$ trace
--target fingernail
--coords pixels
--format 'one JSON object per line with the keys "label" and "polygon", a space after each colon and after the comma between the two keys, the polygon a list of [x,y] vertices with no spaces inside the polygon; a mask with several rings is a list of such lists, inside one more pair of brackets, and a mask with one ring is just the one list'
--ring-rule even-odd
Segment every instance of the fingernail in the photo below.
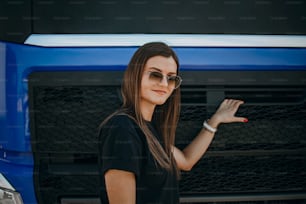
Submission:
{"label": "fingernail", "polygon": [[244,123],[247,123],[248,121],[247,117],[246,119],[243,120]]}

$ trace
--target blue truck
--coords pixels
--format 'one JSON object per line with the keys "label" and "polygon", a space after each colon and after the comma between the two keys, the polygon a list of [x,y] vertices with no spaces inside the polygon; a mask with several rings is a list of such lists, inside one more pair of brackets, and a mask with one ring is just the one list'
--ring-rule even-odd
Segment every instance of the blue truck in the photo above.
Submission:
{"label": "blue truck", "polygon": [[191,141],[203,121],[211,115],[222,99],[227,97],[241,99],[246,101],[237,114],[249,117],[248,124],[231,124],[221,127],[207,152],[191,172],[183,172],[180,184],[181,203],[306,203],[306,38],[302,36],[202,35],[132,35],[37,35],[33,34],[23,43],[0,41],[0,204],[81,204],[99,204],[99,170],[97,165],[98,127],[101,121],[121,104],[120,89],[122,75],[130,58],[139,45],[151,41],[163,41],[172,46],[179,56],[181,73],[183,80],[181,88],[182,97],[181,114],[177,132],[176,145],[181,148]]}

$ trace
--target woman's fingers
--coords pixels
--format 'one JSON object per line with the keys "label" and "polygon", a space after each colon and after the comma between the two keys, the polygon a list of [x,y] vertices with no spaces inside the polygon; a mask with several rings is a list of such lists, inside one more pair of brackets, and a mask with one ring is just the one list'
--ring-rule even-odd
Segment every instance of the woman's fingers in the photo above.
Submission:
{"label": "woman's fingers", "polygon": [[226,99],[222,102],[225,104],[231,107],[234,107],[238,109],[239,106],[245,102],[241,100],[230,99]]}
{"label": "woman's fingers", "polygon": [[243,117],[234,117],[234,121],[232,122],[244,122],[244,123],[248,122],[248,119]]}

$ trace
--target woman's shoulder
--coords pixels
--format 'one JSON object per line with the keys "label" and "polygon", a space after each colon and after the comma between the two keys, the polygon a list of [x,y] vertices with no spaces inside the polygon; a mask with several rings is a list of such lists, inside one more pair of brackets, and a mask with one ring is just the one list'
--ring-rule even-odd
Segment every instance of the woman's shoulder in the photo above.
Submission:
{"label": "woman's shoulder", "polygon": [[101,127],[102,132],[117,132],[123,134],[123,133],[127,134],[130,133],[133,135],[136,133],[138,135],[142,133],[142,132],[135,119],[131,116],[127,114],[123,113],[117,113],[112,115],[108,118]]}
{"label": "woman's shoulder", "polygon": [[135,119],[132,118],[132,116],[130,116],[127,114],[121,113],[119,113],[114,115],[108,120],[107,124],[119,126],[123,126],[125,127],[130,126],[135,127],[133,126],[137,126],[137,124],[135,120]]}
{"label": "woman's shoulder", "polygon": [[144,138],[143,133],[139,127],[134,119],[130,116],[126,114],[114,114],[116,115],[112,115],[102,127],[100,134],[104,139],[109,138],[116,140],[116,139],[122,141],[126,140],[133,141],[139,143],[139,144],[144,142],[145,136]]}

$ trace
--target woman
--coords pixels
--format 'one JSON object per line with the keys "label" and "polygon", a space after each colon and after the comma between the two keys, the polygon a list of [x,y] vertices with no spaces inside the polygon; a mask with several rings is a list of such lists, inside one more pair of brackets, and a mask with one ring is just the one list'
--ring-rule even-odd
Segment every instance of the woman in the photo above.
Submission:
{"label": "woman", "polygon": [[212,140],[219,124],[234,122],[247,122],[246,118],[234,116],[239,107],[244,102],[237,100],[224,100],[214,115],[208,120],[203,123],[203,127],[196,138],[182,151],[174,146],[176,125],[178,121],[180,106],[180,85],[182,80],[178,75],[179,62],[175,52],[165,44],[158,41],[141,46],[134,54],[125,73],[122,86],[122,93],[123,103],[122,108],[111,115],[101,124],[100,139],[100,147],[101,195],[102,203],[116,204],[121,203],[131,204],[162,203],[166,204],[179,203],[178,180],[180,170],[189,171],[193,166],[204,154]]}

